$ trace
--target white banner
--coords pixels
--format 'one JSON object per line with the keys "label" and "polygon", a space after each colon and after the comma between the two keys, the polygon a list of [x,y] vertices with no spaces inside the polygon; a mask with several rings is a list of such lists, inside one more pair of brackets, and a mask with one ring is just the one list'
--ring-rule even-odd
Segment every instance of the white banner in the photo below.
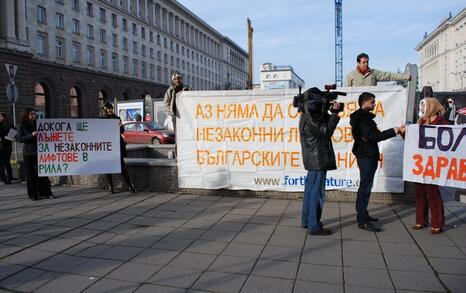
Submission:
{"label": "white banner", "polygon": [[466,127],[461,125],[454,126],[448,125],[419,125],[409,125],[406,134],[406,138],[404,152],[404,158],[403,179],[407,181],[453,187],[466,189]]}
{"label": "white banner", "polygon": [[120,128],[118,119],[37,119],[38,167],[39,176],[57,176],[91,174],[102,174],[121,173],[120,150]]}
{"label": "white banner", "polygon": [[[303,168],[298,128],[299,115],[292,105],[293,96],[297,94],[297,89],[266,91],[261,90],[247,91],[235,91],[183,92],[177,99],[177,105],[181,118],[177,122],[178,167],[179,184],[181,188],[270,190],[285,191],[303,191],[306,172]],[[375,121],[382,130],[403,124],[406,113],[406,90],[398,86],[383,86],[363,88],[339,88],[348,93],[348,97],[340,97],[339,101],[345,103],[345,111],[341,113],[341,119],[335,132],[333,138],[338,170],[327,172],[327,189],[357,190],[359,183],[359,172],[355,158],[351,151],[353,140],[349,123],[349,115],[358,109],[357,100],[362,91],[370,91],[376,95]],[[398,137],[379,143],[383,159],[376,174],[373,191],[380,192],[403,192],[402,171],[402,157],[403,141]]]}

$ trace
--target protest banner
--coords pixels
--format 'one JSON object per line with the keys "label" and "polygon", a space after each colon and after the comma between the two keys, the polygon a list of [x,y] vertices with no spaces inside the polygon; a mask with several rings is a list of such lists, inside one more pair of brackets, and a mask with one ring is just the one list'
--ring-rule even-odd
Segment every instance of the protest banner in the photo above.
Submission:
{"label": "protest banner", "polygon": [[404,151],[404,156],[403,179],[407,181],[466,189],[466,127],[462,125],[419,125],[409,125],[406,132],[406,137]]}
{"label": "protest banner", "polygon": [[[181,188],[273,190],[278,191],[303,191],[307,171],[303,168],[298,125],[300,115],[292,105],[292,98],[298,93],[297,89],[276,90],[183,92],[177,99],[177,107],[181,118],[177,120],[178,176],[178,183]],[[351,151],[353,140],[349,123],[349,115],[358,109],[357,99],[363,91],[372,91],[377,97],[376,116],[375,120],[381,129],[385,129],[401,125],[404,121],[406,113],[406,90],[398,86],[384,86],[365,88],[339,88],[349,95],[338,100],[345,103],[345,111],[340,113],[341,119],[332,137],[338,169],[327,173],[326,189],[341,189],[355,191],[359,185],[359,172],[355,158]],[[403,141],[399,137],[379,143],[382,159],[376,175],[373,191],[381,192],[403,192],[402,171],[402,155]]]}
{"label": "protest banner", "polygon": [[108,174],[121,172],[120,155],[120,133],[119,120],[115,119],[37,119],[37,132],[38,170],[39,176],[58,176],[92,174]]}

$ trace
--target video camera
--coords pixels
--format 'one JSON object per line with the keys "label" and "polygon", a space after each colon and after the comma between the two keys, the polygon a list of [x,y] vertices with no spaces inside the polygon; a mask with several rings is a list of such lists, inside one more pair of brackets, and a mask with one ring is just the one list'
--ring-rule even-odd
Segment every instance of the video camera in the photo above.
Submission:
{"label": "video camera", "polygon": [[[322,114],[327,113],[329,110],[333,113],[337,114],[344,110],[344,103],[339,103],[335,100],[340,96],[344,96],[348,95],[344,92],[334,91],[336,88],[336,84],[330,85],[325,85],[325,93],[315,87],[309,89],[303,93],[301,93],[301,87],[299,87],[299,94],[293,98],[293,107],[298,108],[298,112],[319,112]],[[333,104],[338,104],[341,106],[337,109],[334,109]]]}

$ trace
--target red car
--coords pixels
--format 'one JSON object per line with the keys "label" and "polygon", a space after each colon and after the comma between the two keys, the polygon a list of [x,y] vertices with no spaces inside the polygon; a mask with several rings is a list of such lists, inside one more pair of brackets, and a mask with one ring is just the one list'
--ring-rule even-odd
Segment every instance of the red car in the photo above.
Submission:
{"label": "red car", "polygon": [[168,130],[166,128],[155,122],[127,122],[124,124],[125,132],[123,134],[128,144],[174,144],[176,139],[174,131]]}

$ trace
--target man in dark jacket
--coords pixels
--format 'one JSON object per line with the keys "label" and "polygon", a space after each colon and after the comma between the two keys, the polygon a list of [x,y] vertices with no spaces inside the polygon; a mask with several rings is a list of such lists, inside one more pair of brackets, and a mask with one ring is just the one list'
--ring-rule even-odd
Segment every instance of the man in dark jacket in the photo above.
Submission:
{"label": "man in dark jacket", "polygon": [[[308,229],[311,235],[329,235],[333,232],[328,229],[324,229],[320,221],[325,197],[325,183],[327,170],[332,170],[336,169],[336,161],[331,138],[340,119],[337,113],[341,105],[336,102],[331,108],[336,110],[333,114],[324,113],[320,110],[314,111],[304,111],[300,119],[299,126],[301,144],[304,167],[308,172],[305,182],[305,187],[301,222],[303,227]],[[317,110],[322,108],[321,104],[315,107]]]}
{"label": "man in dark jacket", "polygon": [[369,216],[367,208],[369,200],[374,177],[380,157],[378,142],[391,138],[404,131],[404,126],[389,129],[382,132],[378,130],[376,123],[373,119],[377,116],[370,112],[375,109],[375,95],[371,93],[365,92],[359,96],[358,103],[360,108],[350,115],[350,123],[352,127],[352,133],[354,140],[352,152],[357,158],[358,167],[360,171],[360,185],[358,190],[356,202],[357,220],[359,228],[379,233],[380,229],[371,223],[379,220]]}

